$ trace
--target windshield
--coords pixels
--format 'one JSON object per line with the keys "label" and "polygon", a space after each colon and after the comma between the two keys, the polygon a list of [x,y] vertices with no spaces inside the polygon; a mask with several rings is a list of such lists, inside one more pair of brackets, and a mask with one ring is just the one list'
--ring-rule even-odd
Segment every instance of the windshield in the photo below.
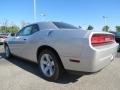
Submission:
{"label": "windshield", "polygon": [[63,29],[78,29],[78,28],[72,25],[66,23],[60,22],[53,22],[58,28]]}

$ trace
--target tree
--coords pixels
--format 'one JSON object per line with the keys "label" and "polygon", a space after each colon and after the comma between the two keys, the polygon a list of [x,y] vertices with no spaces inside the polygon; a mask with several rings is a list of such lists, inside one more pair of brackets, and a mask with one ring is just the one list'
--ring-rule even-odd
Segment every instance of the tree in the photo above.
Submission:
{"label": "tree", "polygon": [[108,27],[107,25],[103,27],[102,31],[108,32],[109,30],[109,25]]}
{"label": "tree", "polygon": [[116,26],[116,31],[119,32],[120,32],[120,26]]}
{"label": "tree", "polygon": [[19,28],[19,26],[18,28],[15,24],[14,26],[8,26],[10,27],[6,26],[1,26],[0,31],[0,32],[5,33],[14,33],[18,32]]}
{"label": "tree", "polygon": [[4,20],[1,24],[0,32],[5,33],[7,29],[8,24],[8,20]]}
{"label": "tree", "polygon": [[88,30],[93,30],[94,29],[93,26],[89,25],[87,29]]}
{"label": "tree", "polygon": [[0,32],[3,33],[5,32],[6,28],[6,26],[1,26],[0,28]]}
{"label": "tree", "polygon": [[1,24],[0,28],[0,32],[3,33],[14,33],[18,32],[19,28],[19,27],[12,22],[11,21],[11,25],[8,21],[9,20],[6,20],[1,23],[0,24]]}
{"label": "tree", "polygon": [[18,32],[19,28],[20,27],[18,27],[16,25],[8,27],[8,31],[6,32],[10,33],[14,33]]}

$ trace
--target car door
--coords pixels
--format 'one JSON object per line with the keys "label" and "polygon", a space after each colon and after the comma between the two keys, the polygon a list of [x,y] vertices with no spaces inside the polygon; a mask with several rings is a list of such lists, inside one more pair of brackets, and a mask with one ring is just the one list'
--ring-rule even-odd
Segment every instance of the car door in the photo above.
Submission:
{"label": "car door", "polygon": [[32,37],[34,40],[33,34],[38,31],[39,31],[39,28],[37,24],[33,24],[35,25],[30,25],[26,27],[24,27],[21,31],[17,33],[15,39],[14,37],[13,51],[15,55],[28,59],[30,58],[28,56],[30,55],[28,55],[30,50],[27,49],[30,49],[32,42],[31,44],[32,40]]}
{"label": "car door", "polygon": [[30,26],[25,27],[16,34],[16,37],[13,38],[14,40],[13,39],[14,43],[12,43],[12,50],[14,54],[18,56],[22,57],[26,56],[24,55],[25,53],[25,49],[29,41],[29,37],[31,34],[32,28],[31,24]]}

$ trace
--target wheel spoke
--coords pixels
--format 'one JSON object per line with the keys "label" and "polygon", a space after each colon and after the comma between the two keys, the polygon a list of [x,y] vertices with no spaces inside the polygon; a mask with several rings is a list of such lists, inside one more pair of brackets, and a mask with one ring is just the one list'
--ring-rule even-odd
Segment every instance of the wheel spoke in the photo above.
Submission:
{"label": "wheel spoke", "polygon": [[47,66],[43,68],[45,69],[44,70],[47,75],[48,73],[49,67]]}
{"label": "wheel spoke", "polygon": [[53,75],[54,71],[52,67],[50,67],[49,71],[51,77]]}
{"label": "wheel spoke", "polygon": [[52,59],[51,64],[51,66],[54,66],[54,61]]}
{"label": "wheel spoke", "polygon": [[42,63],[45,65],[47,65],[47,61],[43,60]]}

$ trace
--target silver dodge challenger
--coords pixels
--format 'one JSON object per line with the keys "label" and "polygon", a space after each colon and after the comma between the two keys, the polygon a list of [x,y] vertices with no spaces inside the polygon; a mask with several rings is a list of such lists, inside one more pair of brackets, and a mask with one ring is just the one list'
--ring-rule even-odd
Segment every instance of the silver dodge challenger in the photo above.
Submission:
{"label": "silver dodge challenger", "polygon": [[16,56],[29,60],[38,64],[40,71],[40,72],[44,77],[46,79],[51,81],[55,81],[58,80],[65,70],[75,71],[90,72],[96,72],[102,69],[106,66],[109,65],[112,60],[114,60],[115,55],[117,52],[118,45],[115,41],[115,38],[113,34],[105,32],[96,32],[84,30],[78,28],[72,25],[66,23],[60,22],[39,22],[37,23],[31,24],[22,28],[14,37],[11,37],[5,40],[4,45],[6,58],[10,58],[12,56]]}

